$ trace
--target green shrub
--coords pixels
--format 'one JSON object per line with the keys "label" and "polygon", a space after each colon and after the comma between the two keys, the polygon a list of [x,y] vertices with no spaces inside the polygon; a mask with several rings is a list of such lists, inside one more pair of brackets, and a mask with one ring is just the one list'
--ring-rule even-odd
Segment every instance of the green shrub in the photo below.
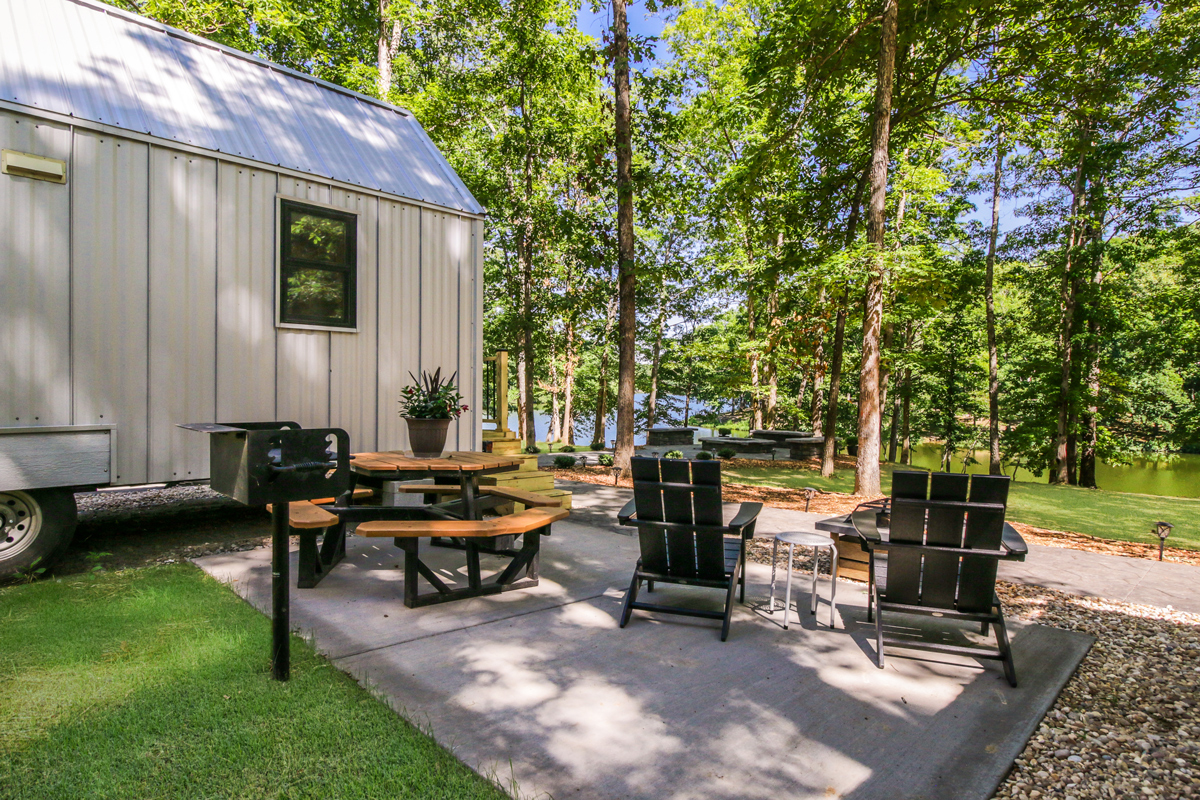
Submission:
{"label": "green shrub", "polygon": [[614,455],[605,453],[599,455],[598,458],[599,464],[602,466],[607,466],[611,467],[614,463]]}
{"label": "green shrub", "polygon": [[561,469],[566,469],[574,467],[578,459],[572,456],[560,455],[555,457],[554,462],[554,467]]}
{"label": "green shrub", "polygon": [[567,453],[571,453],[575,452],[576,448],[572,445],[565,445],[560,448],[560,452]]}
{"label": "green shrub", "polygon": [[524,448],[524,452],[528,454],[539,454],[541,451],[541,449],[535,445],[531,445]]}
{"label": "green shrub", "polygon": [[718,428],[717,432],[720,437],[726,437],[731,436],[732,432],[732,428]]}
{"label": "green shrub", "polygon": [[673,449],[666,452],[663,458],[674,459],[679,459],[683,458],[683,452],[677,449]]}
{"label": "green shrub", "polygon": [[700,460],[713,460],[713,454],[707,451],[702,450],[696,454],[695,459]]}
{"label": "green shrub", "polygon": [[601,441],[595,441],[589,444],[589,448],[594,451],[601,451],[605,449],[604,443]]}
{"label": "green shrub", "polygon": [[728,459],[732,458],[737,454],[735,449],[726,447],[719,450],[717,454],[721,459]]}
{"label": "green shrub", "polygon": [[844,444],[849,447],[857,446],[858,442],[858,438],[855,436],[850,436],[844,438]]}

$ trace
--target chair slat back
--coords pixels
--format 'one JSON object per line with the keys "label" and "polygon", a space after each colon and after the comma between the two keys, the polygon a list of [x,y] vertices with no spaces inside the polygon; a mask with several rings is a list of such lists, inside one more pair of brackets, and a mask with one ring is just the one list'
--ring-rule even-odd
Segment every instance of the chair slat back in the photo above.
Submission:
{"label": "chair slat back", "polygon": [[637,518],[642,521],[664,522],[676,526],[666,530],[641,528],[639,532],[643,569],[671,576],[718,580],[724,577],[724,536],[718,532],[696,532],[695,526],[723,526],[722,518],[720,466],[718,462],[634,457],[631,462]]}
{"label": "chair slat back", "polygon": [[[910,550],[896,550],[888,553],[888,567],[886,587],[887,598],[890,602],[916,604],[919,600],[921,553]],[[890,541],[919,544],[924,543],[925,507],[917,504],[901,504],[893,503],[890,514]],[[893,498],[926,500],[928,486],[928,472],[896,471],[893,475]]]}
{"label": "chair slat back", "polygon": [[[997,559],[984,557],[963,557],[958,598],[958,610],[966,612],[983,612],[990,609],[993,597],[998,564]],[[1004,511],[977,508],[968,515],[965,532],[965,547],[974,549],[995,550],[1000,548],[1004,525]],[[970,501],[976,503],[992,503],[1006,506],[1011,479],[1006,476],[975,475],[971,482]]]}
{"label": "chair slat back", "polygon": [[[893,501],[890,513],[889,541],[947,547],[999,550],[1010,479],[1004,476],[994,476],[898,471],[893,474]],[[989,610],[993,596],[997,563],[994,557],[976,557],[930,551],[906,550],[889,551],[886,584],[882,594],[884,601],[972,612]]]}

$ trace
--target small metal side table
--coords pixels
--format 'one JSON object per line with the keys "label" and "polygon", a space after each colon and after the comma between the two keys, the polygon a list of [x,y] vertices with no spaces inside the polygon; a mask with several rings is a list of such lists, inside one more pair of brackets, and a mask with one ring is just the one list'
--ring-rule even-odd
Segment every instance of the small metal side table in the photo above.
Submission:
{"label": "small metal side table", "polygon": [[836,595],[837,567],[837,554],[835,542],[830,536],[816,532],[795,531],[779,533],[775,536],[772,552],[772,571],[770,605],[770,614],[775,612],[775,591],[779,543],[787,544],[788,550],[788,563],[784,609],[784,628],[788,629],[788,618],[790,603],[793,555],[795,546],[799,545],[813,548],[813,581],[810,613],[816,614],[818,598],[818,553],[823,546],[829,548],[831,556],[831,565],[830,627],[834,629],[834,603]]}

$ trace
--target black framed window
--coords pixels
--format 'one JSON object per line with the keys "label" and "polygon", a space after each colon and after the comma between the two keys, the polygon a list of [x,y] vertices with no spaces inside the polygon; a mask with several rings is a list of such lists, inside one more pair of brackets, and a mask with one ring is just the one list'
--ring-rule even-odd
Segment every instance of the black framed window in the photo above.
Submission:
{"label": "black framed window", "polygon": [[286,323],[351,328],[356,327],[356,231],[357,219],[355,215],[289,201],[282,201],[280,292],[280,323]]}

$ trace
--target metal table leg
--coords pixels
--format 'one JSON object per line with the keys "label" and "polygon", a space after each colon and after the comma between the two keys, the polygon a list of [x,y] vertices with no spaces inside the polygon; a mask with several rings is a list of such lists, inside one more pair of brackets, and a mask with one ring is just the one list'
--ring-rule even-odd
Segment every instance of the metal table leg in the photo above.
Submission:
{"label": "metal table leg", "polygon": [[776,538],[773,542],[772,553],[772,570],[771,583],[769,613],[774,614],[775,610],[775,596],[778,550],[779,541]]}
{"label": "metal table leg", "polygon": [[784,614],[784,630],[788,629],[788,616],[790,612],[790,597],[792,578],[792,570],[794,551],[794,545],[789,542],[788,547],[787,576],[785,594],[785,602],[783,610]]}
{"label": "metal table leg", "polygon": [[838,571],[838,559],[835,545],[831,544],[830,547],[832,564],[831,569],[831,588],[830,611],[830,625],[831,629],[835,629],[835,608],[836,590]]}

